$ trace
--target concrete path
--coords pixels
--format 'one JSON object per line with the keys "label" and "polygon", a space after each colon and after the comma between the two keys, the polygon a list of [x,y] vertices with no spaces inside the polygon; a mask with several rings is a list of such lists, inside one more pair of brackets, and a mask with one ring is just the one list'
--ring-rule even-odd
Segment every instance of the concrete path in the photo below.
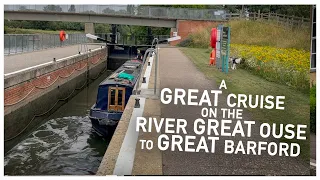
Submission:
{"label": "concrete path", "polygon": [[[246,139],[239,137],[230,137],[226,138],[220,137],[220,139],[216,144],[216,153],[210,153],[201,152],[197,153],[191,152],[167,151],[163,151],[162,158],[163,168],[163,175],[309,175],[310,171],[309,167],[309,163],[296,158],[274,156],[270,156],[264,153],[260,156],[250,155],[242,155],[241,153],[237,155],[231,154],[224,154],[224,139],[232,139],[235,143],[241,140],[245,141],[250,139]],[[160,53],[160,67],[161,89],[166,88],[175,89],[173,88],[192,89],[209,90],[218,89],[217,85],[214,81],[206,79],[203,73],[196,69],[192,62],[180,51],[176,48],[161,48]],[[193,135],[193,121],[198,118],[201,118],[201,110],[203,107],[196,106],[168,105],[161,104],[161,117],[180,118],[185,118],[188,122],[187,131],[189,135]],[[270,139],[266,140],[258,136],[260,130],[254,127],[250,140],[255,141],[277,141]],[[244,111],[243,116],[243,120],[253,120],[250,116],[249,112]],[[225,102],[221,99],[226,99],[219,97],[219,104],[221,105],[217,108],[226,107]],[[195,144],[198,144],[200,138],[196,138]],[[230,128],[233,129],[235,123],[233,123]],[[210,142],[207,147],[211,147]],[[182,138],[186,135],[181,134]],[[217,117],[221,117],[220,113]],[[243,144],[246,148],[246,143]]]}
{"label": "concrete path", "polygon": [[[78,54],[79,49],[81,48],[80,45],[72,45],[74,46],[69,46],[54,48],[32,52],[28,52],[24,53],[11,55],[7,56],[4,56],[4,72],[5,74],[9,73],[23,69],[51,61],[55,58],[58,59],[63,58],[77,54]],[[100,45],[87,45],[88,49],[95,49],[100,47]]]}

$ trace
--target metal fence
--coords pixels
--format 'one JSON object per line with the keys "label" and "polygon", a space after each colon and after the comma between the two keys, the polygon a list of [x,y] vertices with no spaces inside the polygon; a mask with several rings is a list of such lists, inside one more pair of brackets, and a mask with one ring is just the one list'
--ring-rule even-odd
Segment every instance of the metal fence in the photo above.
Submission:
{"label": "metal fence", "polygon": [[[87,38],[85,34],[68,34],[68,39],[62,42],[60,40],[59,34],[4,34],[4,54],[7,55],[21,53],[26,52],[30,52],[45,49],[80,44],[93,42],[100,43],[100,41],[93,41]],[[128,35],[122,35],[118,34],[116,43],[120,45],[151,45],[152,38],[157,38],[160,40],[166,39],[170,37],[169,35],[140,36]],[[111,42],[111,34],[110,33],[106,34],[94,34],[104,39],[107,35],[107,40]]]}
{"label": "metal fence", "polygon": [[227,14],[226,10],[212,9],[202,9],[180,8],[158,7],[149,6],[131,5],[4,5],[4,11],[33,11],[62,13],[71,13],[94,14],[106,14],[111,15],[132,16],[143,17],[156,18],[179,19],[204,20],[225,20]]}
{"label": "metal fence", "polygon": [[297,27],[304,26],[310,26],[310,18],[298,17],[294,16],[290,16],[281,14],[273,13],[267,13],[254,12],[245,14],[237,13],[232,13],[227,15],[227,20],[240,20],[244,19],[248,20],[267,21],[271,21],[275,23],[275,24],[287,26]]}
{"label": "metal fence", "polygon": [[60,40],[59,34],[5,34],[4,37],[4,53],[5,55],[14,54],[25,52],[29,52],[50,48],[52,48],[65,46],[79,44],[88,42],[87,38],[86,38],[85,34],[68,34],[68,39],[62,42]]}

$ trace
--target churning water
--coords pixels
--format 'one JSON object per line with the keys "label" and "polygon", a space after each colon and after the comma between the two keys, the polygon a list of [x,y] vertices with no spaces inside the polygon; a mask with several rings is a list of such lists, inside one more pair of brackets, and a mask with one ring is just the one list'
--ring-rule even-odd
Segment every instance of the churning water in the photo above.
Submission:
{"label": "churning water", "polygon": [[111,73],[108,71],[101,76],[78,94],[67,103],[58,109],[55,113],[50,116],[50,120],[41,125],[21,142],[7,152],[4,159],[5,175],[86,175],[95,174],[103,157],[109,143],[110,139],[104,139],[100,137],[93,131],[90,120],[88,117],[90,107],[95,103],[98,85],[102,81]]}

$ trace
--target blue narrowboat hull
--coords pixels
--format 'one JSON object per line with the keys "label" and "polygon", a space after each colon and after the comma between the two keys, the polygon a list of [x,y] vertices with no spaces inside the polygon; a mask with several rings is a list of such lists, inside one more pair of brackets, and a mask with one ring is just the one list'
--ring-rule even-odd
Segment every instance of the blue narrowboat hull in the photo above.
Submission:
{"label": "blue narrowboat hull", "polygon": [[115,130],[118,122],[117,120],[114,125],[101,125],[99,120],[91,117],[90,118],[92,125],[92,127],[98,135],[103,137],[106,138],[111,137]]}
{"label": "blue narrowboat hull", "polygon": [[[96,103],[91,107],[89,117],[92,123],[93,129],[100,135],[107,138],[112,136],[117,125],[120,120],[124,109],[129,99],[132,94],[133,89],[140,75],[140,70],[142,66],[141,61],[132,60],[125,63],[111,75],[106,79],[99,84],[98,92],[97,97]],[[109,109],[110,105],[108,104],[112,103],[112,108]]]}
{"label": "blue narrowboat hull", "polygon": [[[105,138],[109,137],[113,134],[118,123],[121,118],[122,114],[122,112],[120,112],[112,113],[91,108],[89,117],[91,121],[93,129],[101,136],[105,137]],[[93,108],[95,106],[94,104]]]}

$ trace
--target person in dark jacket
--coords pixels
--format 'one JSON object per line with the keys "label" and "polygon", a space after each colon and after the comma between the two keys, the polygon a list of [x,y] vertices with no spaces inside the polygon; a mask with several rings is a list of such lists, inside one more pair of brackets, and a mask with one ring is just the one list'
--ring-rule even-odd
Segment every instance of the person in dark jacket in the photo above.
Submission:
{"label": "person in dark jacket", "polygon": [[141,52],[139,51],[141,50],[137,50],[137,55],[136,59],[141,60],[143,60],[143,56]]}

